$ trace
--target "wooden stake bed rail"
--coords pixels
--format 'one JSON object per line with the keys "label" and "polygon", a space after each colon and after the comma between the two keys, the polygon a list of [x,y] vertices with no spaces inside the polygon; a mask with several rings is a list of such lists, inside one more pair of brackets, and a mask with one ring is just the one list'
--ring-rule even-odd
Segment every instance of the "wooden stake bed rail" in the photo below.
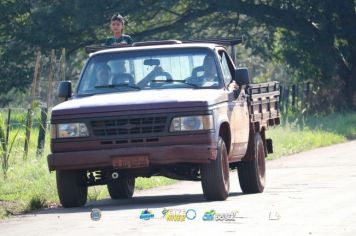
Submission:
{"label": "wooden stake bed rail", "polygon": [[248,95],[248,103],[251,122],[255,123],[258,122],[262,125],[268,124],[269,125],[276,125],[280,124],[279,98],[280,94],[279,87],[279,82],[275,81],[271,82],[256,84],[251,84],[247,86],[246,91]]}

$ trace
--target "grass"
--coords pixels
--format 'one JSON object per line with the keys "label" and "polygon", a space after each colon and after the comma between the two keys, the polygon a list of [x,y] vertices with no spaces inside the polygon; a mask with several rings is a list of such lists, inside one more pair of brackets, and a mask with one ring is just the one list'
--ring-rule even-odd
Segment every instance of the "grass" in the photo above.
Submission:
{"label": "grass", "polygon": [[316,116],[307,118],[305,120],[295,119],[291,118],[292,122],[287,122],[282,126],[269,129],[266,136],[273,139],[274,153],[269,155],[268,159],[273,159],[278,157],[316,148],[344,142],[352,139],[356,139],[356,113],[347,113],[345,114],[333,114],[328,116],[320,117]]}
{"label": "grass", "polygon": [[321,130],[314,130],[307,128],[300,130],[291,126],[285,127],[280,127],[268,131],[267,137],[272,138],[273,142],[274,153],[269,155],[267,159],[274,159],[278,157],[295,153],[319,147],[326,146],[338,143],[344,142],[347,140],[345,136],[338,134]]}
{"label": "grass", "polygon": [[[27,160],[23,160],[23,151],[25,132],[21,130],[9,159],[9,167],[6,180],[2,172],[0,175],[0,219],[10,215],[27,212],[45,207],[58,206],[59,202],[56,189],[55,174],[48,171],[46,157],[49,152],[49,136],[46,137],[46,144],[43,156],[36,157],[36,152],[38,129],[33,128],[29,149],[29,154]],[[272,159],[277,157],[332,144],[344,142],[349,139],[356,139],[356,113],[350,113],[346,114],[335,114],[324,117],[311,117],[302,121],[295,119],[291,119],[282,126],[268,131],[267,136],[273,139],[275,153],[268,158]],[[177,181],[161,177],[154,177],[150,178],[136,178],[136,189],[145,189],[174,183]],[[88,200],[96,200],[107,198],[109,194],[105,186],[97,186],[89,188],[89,193]],[[13,133],[21,126],[12,128]]]}

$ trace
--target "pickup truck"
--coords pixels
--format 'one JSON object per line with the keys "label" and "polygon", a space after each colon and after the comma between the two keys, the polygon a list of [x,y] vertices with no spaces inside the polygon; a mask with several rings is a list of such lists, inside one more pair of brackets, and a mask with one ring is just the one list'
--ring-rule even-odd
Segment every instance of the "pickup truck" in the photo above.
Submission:
{"label": "pickup truck", "polygon": [[[207,41],[181,41],[175,40],[140,42],[136,43],[131,46],[112,48],[92,48],[88,59],[82,70],[74,92],[70,81],[62,81],[58,88],[58,96],[66,101],[53,107],[51,121],[51,153],[47,158],[50,171],[56,171],[57,188],[60,201],[63,207],[79,207],[86,204],[88,187],[96,185],[107,185],[111,199],[125,199],[133,196],[136,177],[164,176],[170,178],[181,180],[201,181],[204,197],[208,200],[224,200],[229,196],[230,182],[230,169],[237,169],[240,186],[244,193],[261,193],[265,188],[265,157],[273,151],[272,140],[265,138],[268,127],[280,124],[279,101],[279,82],[271,82],[251,85],[247,68],[236,68],[234,61],[223,45],[233,46],[241,41],[229,39],[224,41],[215,40]],[[106,76],[105,80],[100,79],[101,74]]]}

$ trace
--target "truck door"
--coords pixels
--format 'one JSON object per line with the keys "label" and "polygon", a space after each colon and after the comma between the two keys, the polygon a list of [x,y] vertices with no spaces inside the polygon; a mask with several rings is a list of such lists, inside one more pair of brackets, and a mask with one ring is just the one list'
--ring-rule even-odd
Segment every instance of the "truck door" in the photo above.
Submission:
{"label": "truck door", "polygon": [[[228,90],[229,96],[228,112],[230,117],[231,136],[232,146],[231,150],[234,157],[237,158],[242,158],[245,154],[247,147],[249,135],[249,116],[245,93],[242,89],[237,99],[235,96],[233,90]],[[230,58],[224,50],[220,50],[219,54],[221,58],[221,62],[225,85],[228,86],[232,79],[232,75],[234,74],[235,67],[232,62]]]}

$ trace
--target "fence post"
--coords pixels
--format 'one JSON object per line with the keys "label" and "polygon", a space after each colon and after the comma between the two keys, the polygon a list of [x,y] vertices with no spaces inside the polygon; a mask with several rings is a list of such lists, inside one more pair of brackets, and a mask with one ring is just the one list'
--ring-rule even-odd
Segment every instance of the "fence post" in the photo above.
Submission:
{"label": "fence post", "polygon": [[36,84],[40,73],[40,68],[41,52],[39,51],[37,51],[35,67],[34,74],[34,76],[31,87],[31,98],[30,107],[28,110],[28,114],[26,128],[26,132],[24,150],[24,154],[23,159],[27,159],[29,143],[30,141],[31,132],[32,124],[32,113],[34,109],[34,102],[36,94],[36,90],[37,86]]}
{"label": "fence post", "polygon": [[283,111],[283,94],[284,96],[283,91],[284,91],[283,88],[284,88],[283,85],[280,85],[279,90],[280,94],[279,99],[279,108],[281,111],[282,113]]}
{"label": "fence post", "polygon": [[300,86],[298,83],[296,86],[296,109],[299,110],[300,106],[299,108],[300,94]]}
{"label": "fence post", "polygon": [[295,111],[296,99],[296,86],[294,83],[292,86],[292,107]]}
{"label": "fence post", "polygon": [[284,95],[285,111],[285,115],[289,114],[288,113],[289,101],[289,87],[287,86],[285,86],[284,91]]}
{"label": "fence post", "polygon": [[304,99],[305,101],[304,95],[305,97],[305,85],[304,80],[301,85],[301,89],[300,96],[301,94],[300,98],[301,104],[302,109],[304,109],[304,101],[305,103]]}
{"label": "fence post", "polygon": [[6,134],[5,145],[7,148],[8,144],[10,130],[10,126],[11,112],[11,108],[8,108],[8,115],[6,125]]}
{"label": "fence post", "polygon": [[38,138],[37,151],[36,153],[37,157],[41,155],[42,155],[45,143],[45,139],[47,127],[47,108],[43,107],[41,109],[41,125],[40,123]]}
{"label": "fence post", "polygon": [[61,79],[63,82],[66,78],[65,71],[66,63],[65,59],[66,55],[66,51],[65,48],[62,48],[61,61]]}
{"label": "fence post", "polygon": [[29,130],[31,129],[30,126],[32,126],[32,113],[31,115],[32,111],[31,108],[29,108],[27,114],[26,125],[25,129],[26,128],[25,140],[24,149],[24,154],[23,159],[26,159],[28,154],[28,149],[30,138],[31,131]]}
{"label": "fence post", "polygon": [[53,86],[54,70],[55,56],[55,52],[52,48],[51,52],[50,65],[48,79],[48,84],[47,101],[47,111],[52,105],[52,94]]}

